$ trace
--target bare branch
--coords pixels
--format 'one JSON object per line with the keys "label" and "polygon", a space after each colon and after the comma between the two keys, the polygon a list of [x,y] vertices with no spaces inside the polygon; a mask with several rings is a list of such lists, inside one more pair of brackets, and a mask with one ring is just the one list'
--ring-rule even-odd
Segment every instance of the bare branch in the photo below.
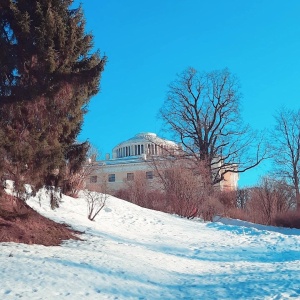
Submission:
{"label": "bare branch", "polygon": [[300,210],[300,186],[299,188],[300,180],[300,110],[296,111],[293,111],[282,108],[275,117],[276,121],[276,126],[272,132],[273,154],[273,158],[276,164],[275,173],[279,176],[289,181],[292,185],[295,191],[296,195],[297,205],[297,209]]}
{"label": "bare branch", "polygon": [[262,160],[266,159],[267,152],[262,135],[261,138],[247,126],[243,125],[240,114],[239,102],[240,98],[239,85],[237,80],[227,69],[223,70],[206,73],[198,73],[194,68],[189,68],[178,76],[176,80],[170,84],[168,95],[160,111],[160,117],[164,121],[166,130],[171,130],[174,134],[176,139],[180,141],[184,147],[185,155],[191,158],[196,162],[201,161],[206,163],[211,172],[212,185],[224,180],[224,174],[231,172],[237,173],[244,172],[260,164]]}

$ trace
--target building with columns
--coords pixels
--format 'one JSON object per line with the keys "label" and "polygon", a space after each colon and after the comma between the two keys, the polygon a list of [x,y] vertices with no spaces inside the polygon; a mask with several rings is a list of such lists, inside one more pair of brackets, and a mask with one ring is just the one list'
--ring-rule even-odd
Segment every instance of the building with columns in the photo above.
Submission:
{"label": "building with columns", "polygon": [[[179,154],[182,148],[175,142],[158,137],[155,133],[144,132],[137,134],[133,137],[116,145],[112,150],[112,159],[108,153],[105,160],[97,161],[90,161],[91,171],[85,183],[86,188],[90,190],[101,191],[105,190],[112,193],[127,186],[126,182],[134,180],[139,176],[144,177],[149,185],[155,188],[159,187],[159,181],[156,175],[155,169],[151,162],[153,157],[162,158],[167,154]],[[219,188],[222,190],[236,190],[237,188],[238,175],[235,173],[227,173],[225,181],[221,182]]]}
{"label": "building with columns", "polygon": [[113,153],[112,158],[115,159],[119,159],[129,157],[146,156],[154,155],[158,156],[162,155],[167,151],[175,151],[179,150],[179,146],[176,143],[159,137],[154,133],[144,132],[146,133],[141,133],[137,134],[133,137],[119,144],[113,148],[112,153]]}

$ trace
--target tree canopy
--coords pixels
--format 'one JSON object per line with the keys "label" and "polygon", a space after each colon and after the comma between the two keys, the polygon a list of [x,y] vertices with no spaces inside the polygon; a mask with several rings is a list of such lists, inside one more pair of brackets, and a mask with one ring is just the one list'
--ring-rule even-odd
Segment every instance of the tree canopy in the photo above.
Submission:
{"label": "tree canopy", "polygon": [[2,176],[13,179],[16,185],[21,185],[26,181],[38,187],[45,184],[60,185],[65,178],[66,164],[70,165],[69,171],[75,171],[82,162],[88,147],[88,143],[76,144],[76,139],[80,131],[87,105],[94,94],[98,93],[100,78],[106,62],[106,56],[100,56],[99,51],[93,52],[93,35],[85,32],[85,20],[82,7],[72,8],[73,0],[5,0],[0,3],[0,140]]}

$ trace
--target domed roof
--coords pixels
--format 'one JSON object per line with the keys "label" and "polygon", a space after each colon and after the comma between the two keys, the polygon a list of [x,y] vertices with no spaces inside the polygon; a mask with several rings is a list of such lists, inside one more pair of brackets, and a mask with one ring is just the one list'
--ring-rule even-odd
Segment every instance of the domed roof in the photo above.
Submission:
{"label": "domed roof", "polygon": [[120,158],[136,156],[153,155],[162,155],[166,149],[170,149],[177,150],[180,148],[175,142],[160,138],[154,133],[147,132],[137,133],[134,137],[120,143],[113,148],[113,158]]}
{"label": "domed roof", "polygon": [[147,132],[142,132],[135,135],[135,136],[129,139],[118,144],[115,148],[128,145],[128,144],[145,143],[165,144],[171,145],[176,147],[177,145],[175,142],[160,138],[155,133]]}

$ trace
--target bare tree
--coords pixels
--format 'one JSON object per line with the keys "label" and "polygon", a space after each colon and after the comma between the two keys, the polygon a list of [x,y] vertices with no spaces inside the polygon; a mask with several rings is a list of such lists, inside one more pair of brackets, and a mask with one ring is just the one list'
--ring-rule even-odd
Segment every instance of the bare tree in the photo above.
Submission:
{"label": "bare tree", "polygon": [[250,193],[250,198],[247,202],[246,206],[248,210],[248,214],[252,222],[270,225],[273,223],[274,219],[278,214],[285,213],[294,205],[294,196],[292,192],[290,187],[285,182],[274,179],[275,178],[266,177],[262,179],[261,184],[257,187],[252,189]]}
{"label": "bare tree", "polygon": [[88,214],[88,219],[92,221],[94,221],[95,218],[100,212],[104,207],[106,202],[107,196],[107,194],[95,192],[93,191],[85,190],[84,192],[84,196],[87,204]]}
{"label": "bare tree", "polygon": [[189,218],[202,215],[203,207],[203,203],[208,197],[213,195],[214,191],[211,185],[207,183],[208,174],[206,172],[206,168],[199,166],[196,168],[194,164],[188,159],[175,155],[177,156],[165,156],[153,158],[152,165],[154,167],[156,176],[160,185],[164,191],[166,196],[166,206],[170,208],[171,211],[179,215]]}
{"label": "bare tree", "polygon": [[300,110],[296,111],[289,110],[282,108],[275,117],[276,121],[276,125],[273,131],[272,139],[273,151],[273,158],[276,164],[276,175],[282,177],[289,182],[294,189],[296,197],[297,205],[297,210],[300,210],[300,191],[299,187],[300,181]]}
{"label": "bare tree", "polygon": [[205,162],[211,176],[211,184],[215,184],[224,180],[224,175],[228,172],[243,172],[256,166],[264,159],[265,153],[261,140],[250,130],[249,126],[244,126],[241,120],[239,104],[240,97],[239,86],[237,80],[227,69],[208,73],[198,73],[194,68],[189,68],[179,75],[178,74],[177,80],[170,84],[167,97],[160,111],[160,116],[164,122],[167,130],[171,130],[174,134],[175,139],[180,141],[184,147],[185,155],[192,157],[196,163]]}
{"label": "bare tree", "polygon": [[237,208],[244,209],[246,208],[246,205],[249,200],[250,196],[250,189],[248,188],[242,188],[244,189],[239,189],[237,190],[236,205]]}

